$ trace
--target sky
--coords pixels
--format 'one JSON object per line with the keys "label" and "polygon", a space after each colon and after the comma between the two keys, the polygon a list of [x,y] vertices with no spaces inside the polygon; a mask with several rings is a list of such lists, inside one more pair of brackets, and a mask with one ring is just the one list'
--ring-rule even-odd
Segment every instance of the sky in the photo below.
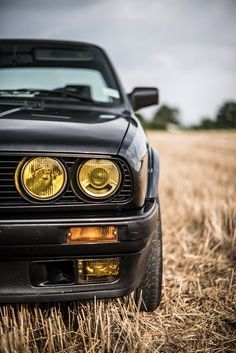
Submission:
{"label": "sky", "polygon": [[[219,107],[226,100],[236,100],[236,0],[85,0],[0,0],[0,38],[33,38],[73,40],[89,42],[100,45],[106,50],[116,69],[127,92],[131,91],[135,86],[154,86],[159,88],[161,104],[167,104],[180,109],[182,122],[186,125],[198,123],[202,117],[209,117],[214,118]],[[148,117],[154,112],[149,108],[141,112]]]}

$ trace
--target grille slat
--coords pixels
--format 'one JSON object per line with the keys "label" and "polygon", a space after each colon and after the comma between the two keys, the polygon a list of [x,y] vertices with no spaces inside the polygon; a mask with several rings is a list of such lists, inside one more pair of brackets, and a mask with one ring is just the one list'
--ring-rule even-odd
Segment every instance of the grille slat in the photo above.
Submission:
{"label": "grille slat", "polygon": [[14,184],[13,186],[11,182],[11,184],[9,183],[10,184],[1,183],[0,187],[0,191],[2,188],[3,191],[7,189],[15,189]]}
{"label": "grille slat", "polygon": [[[32,208],[32,209],[40,204],[31,202],[23,198],[18,192],[15,186],[14,176],[16,169],[19,163],[25,156],[0,156],[0,207],[26,206]],[[133,191],[133,187],[129,170],[126,165],[123,161],[119,160],[118,163],[121,168],[123,172],[123,184],[119,192],[112,199],[101,202],[104,204],[117,204],[127,202],[131,198]],[[68,186],[64,193],[60,198],[45,204],[53,208],[53,205],[59,206],[72,205],[76,205],[80,206],[85,205],[90,205],[94,203],[91,200],[87,202],[85,199],[81,199],[77,197],[69,186]],[[76,162],[80,157],[68,156],[70,157],[64,157],[56,156],[65,164],[68,171],[70,172],[73,168]],[[95,202],[95,208],[98,202]]]}

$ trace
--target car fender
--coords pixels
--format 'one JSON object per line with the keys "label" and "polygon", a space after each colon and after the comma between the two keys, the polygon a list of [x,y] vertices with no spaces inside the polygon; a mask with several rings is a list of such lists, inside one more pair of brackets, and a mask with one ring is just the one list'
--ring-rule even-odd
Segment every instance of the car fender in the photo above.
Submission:
{"label": "car fender", "polygon": [[159,154],[157,150],[151,147],[150,146],[149,153],[149,158],[148,177],[148,184],[147,195],[147,199],[156,199],[158,194],[159,179],[160,171],[160,159]]}

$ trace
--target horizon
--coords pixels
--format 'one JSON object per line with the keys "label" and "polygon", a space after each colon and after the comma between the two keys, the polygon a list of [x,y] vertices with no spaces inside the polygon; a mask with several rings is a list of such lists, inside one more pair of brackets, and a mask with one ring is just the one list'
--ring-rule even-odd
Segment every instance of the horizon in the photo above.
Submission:
{"label": "horizon", "polygon": [[[114,65],[127,92],[131,91],[136,86],[157,86],[160,91],[160,105],[165,104],[180,109],[180,119],[184,125],[198,124],[203,117],[214,118],[219,107],[226,101],[236,101],[236,69],[235,65],[236,51],[236,3],[232,0],[221,1],[221,0],[192,1],[182,0],[177,3],[173,0],[161,1],[150,0],[148,5],[139,0],[120,1],[119,4],[114,1],[103,0],[97,1],[72,0],[67,2],[63,0],[58,0],[56,12],[54,3],[43,0],[39,3],[33,0],[12,1],[0,0],[0,32],[2,38],[56,39],[89,42],[96,44],[104,48]],[[154,107],[139,111],[146,117],[150,117],[158,107]]]}

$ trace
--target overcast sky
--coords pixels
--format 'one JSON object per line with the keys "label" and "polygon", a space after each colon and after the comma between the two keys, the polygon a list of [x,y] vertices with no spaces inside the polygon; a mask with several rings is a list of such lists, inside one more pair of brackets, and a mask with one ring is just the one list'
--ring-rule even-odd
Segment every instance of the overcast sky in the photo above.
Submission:
{"label": "overcast sky", "polygon": [[225,100],[236,100],[236,0],[86,0],[0,0],[0,37],[64,39],[86,41],[101,45],[109,54],[127,91],[138,85],[156,86],[160,88],[161,101],[180,108],[182,121],[187,124],[198,122],[201,117],[209,116],[213,117],[220,104]]}

